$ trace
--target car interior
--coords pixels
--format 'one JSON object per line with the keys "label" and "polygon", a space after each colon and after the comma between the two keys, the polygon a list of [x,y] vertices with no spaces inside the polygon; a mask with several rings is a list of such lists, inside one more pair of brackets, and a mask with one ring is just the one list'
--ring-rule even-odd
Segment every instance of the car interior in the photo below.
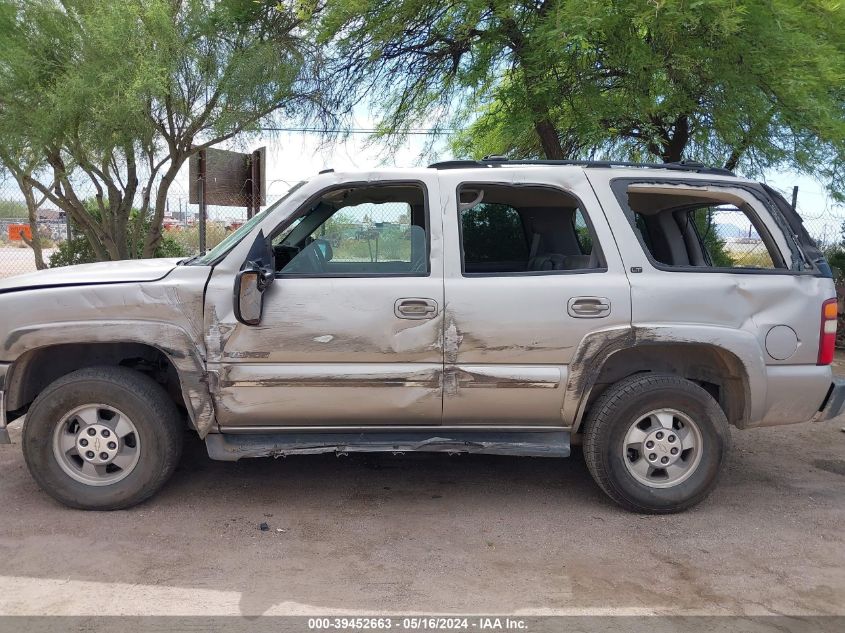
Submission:
{"label": "car interior", "polygon": [[627,196],[628,206],[634,214],[635,227],[652,257],[659,264],[675,267],[715,267],[770,268],[785,267],[769,234],[741,200],[708,192],[669,192],[660,189],[630,188]]}
{"label": "car interior", "polygon": [[534,273],[594,270],[603,268],[603,261],[592,229],[576,198],[560,190],[547,187],[502,185],[485,183],[463,185],[458,192],[464,274]]}
{"label": "car interior", "polygon": [[428,275],[429,269],[426,202],[423,188],[413,184],[346,187],[330,191],[308,207],[304,214],[272,239],[277,273],[283,275]]}

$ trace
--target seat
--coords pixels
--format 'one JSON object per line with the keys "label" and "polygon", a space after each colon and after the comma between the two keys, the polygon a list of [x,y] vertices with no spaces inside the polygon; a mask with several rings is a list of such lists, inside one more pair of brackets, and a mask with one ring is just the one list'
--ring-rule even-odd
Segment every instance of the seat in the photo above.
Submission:
{"label": "seat", "polygon": [[410,228],[411,261],[410,270],[414,273],[424,273],[428,272],[427,262],[428,258],[426,237],[425,228],[413,224]]}

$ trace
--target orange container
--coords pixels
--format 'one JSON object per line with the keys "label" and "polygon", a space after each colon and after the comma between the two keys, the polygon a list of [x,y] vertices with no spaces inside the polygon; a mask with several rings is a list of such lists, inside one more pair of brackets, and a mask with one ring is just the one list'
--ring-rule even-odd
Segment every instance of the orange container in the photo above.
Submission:
{"label": "orange container", "polygon": [[10,224],[8,227],[8,239],[11,241],[22,241],[24,237],[30,242],[32,239],[31,227],[27,224]]}

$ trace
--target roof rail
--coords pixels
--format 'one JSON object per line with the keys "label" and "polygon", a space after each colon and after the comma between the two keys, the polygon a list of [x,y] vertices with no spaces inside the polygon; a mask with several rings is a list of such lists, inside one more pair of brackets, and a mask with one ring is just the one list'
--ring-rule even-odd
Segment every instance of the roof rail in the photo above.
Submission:
{"label": "roof rail", "polygon": [[644,163],[621,161],[563,160],[523,159],[509,159],[503,156],[487,156],[480,160],[453,160],[434,163],[428,166],[434,169],[451,169],[481,167],[499,167],[505,165],[537,165],[560,166],[578,166],[589,168],[629,167],[651,169],[662,169],[734,176],[734,172],[724,168],[712,167],[697,162],[687,161],[660,163]]}

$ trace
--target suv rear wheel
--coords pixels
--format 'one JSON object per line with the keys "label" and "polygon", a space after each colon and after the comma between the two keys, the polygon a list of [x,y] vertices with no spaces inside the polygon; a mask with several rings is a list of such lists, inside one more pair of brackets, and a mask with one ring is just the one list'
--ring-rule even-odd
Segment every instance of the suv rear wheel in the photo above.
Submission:
{"label": "suv rear wheel", "polygon": [[588,468],[598,485],[615,501],[629,510],[647,513],[668,513],[682,511],[702,501],[714,487],[729,450],[730,436],[726,417],[715,399],[701,387],[685,379],[673,375],[643,374],[628,378],[608,388],[592,407],[585,421],[584,454]]}
{"label": "suv rear wheel", "polygon": [[181,420],[177,408],[160,385],[145,375],[122,367],[97,367],[76,371],[52,383],[36,399],[28,411],[23,430],[23,452],[30,472],[44,490],[63,504],[79,509],[110,510],[127,508],[143,501],[160,489],[172,474],[180,457],[183,437]]}

